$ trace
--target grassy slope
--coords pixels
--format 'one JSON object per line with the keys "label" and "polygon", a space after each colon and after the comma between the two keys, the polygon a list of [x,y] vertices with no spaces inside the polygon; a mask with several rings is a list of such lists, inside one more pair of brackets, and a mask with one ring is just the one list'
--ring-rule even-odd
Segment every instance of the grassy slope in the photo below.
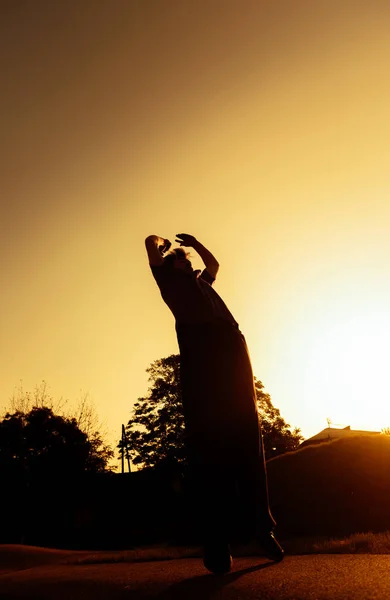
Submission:
{"label": "grassy slope", "polygon": [[274,458],[267,463],[270,495],[272,510],[278,524],[278,530],[283,537],[300,536],[345,536],[356,532],[385,531],[390,528],[390,437],[385,435],[376,437],[362,436],[314,445]]}

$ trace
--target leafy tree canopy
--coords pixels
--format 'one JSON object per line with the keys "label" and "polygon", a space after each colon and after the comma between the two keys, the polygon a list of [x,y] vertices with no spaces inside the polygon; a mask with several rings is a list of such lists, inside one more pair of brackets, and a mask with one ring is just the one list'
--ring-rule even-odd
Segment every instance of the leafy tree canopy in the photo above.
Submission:
{"label": "leafy tree canopy", "polygon": [[108,470],[108,463],[114,453],[105,443],[101,435],[94,427],[94,415],[90,405],[84,397],[78,410],[77,418],[56,414],[52,400],[46,391],[46,384],[35,390],[34,397],[20,389],[18,397],[13,397],[11,404],[13,411],[5,414],[0,420],[0,473],[13,476],[22,474],[29,479],[37,477],[71,476],[86,472],[99,472]]}
{"label": "leafy tree canopy", "polygon": [[[155,361],[147,368],[150,384],[147,397],[137,399],[133,409],[133,415],[127,424],[126,431],[133,463],[146,467],[154,467],[165,461],[185,462],[186,458],[184,443],[184,419],[181,401],[180,378],[180,355],[172,355]],[[263,384],[255,377],[255,386],[259,415],[261,421],[266,459],[297,448],[303,438],[298,428],[291,430],[290,425],[284,421],[278,409],[273,406],[270,395],[264,392]]]}

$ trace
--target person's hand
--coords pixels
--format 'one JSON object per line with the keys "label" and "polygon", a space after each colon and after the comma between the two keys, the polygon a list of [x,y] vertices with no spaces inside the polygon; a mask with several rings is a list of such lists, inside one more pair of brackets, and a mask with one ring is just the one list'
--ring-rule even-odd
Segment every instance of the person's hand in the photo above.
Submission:
{"label": "person's hand", "polygon": [[159,250],[161,254],[162,255],[163,255],[168,251],[172,244],[171,243],[168,239],[162,239],[163,243],[159,245]]}
{"label": "person's hand", "polygon": [[180,244],[180,246],[193,247],[197,242],[196,238],[193,236],[188,234],[182,233],[178,234],[176,234],[176,238],[178,238],[174,241]]}

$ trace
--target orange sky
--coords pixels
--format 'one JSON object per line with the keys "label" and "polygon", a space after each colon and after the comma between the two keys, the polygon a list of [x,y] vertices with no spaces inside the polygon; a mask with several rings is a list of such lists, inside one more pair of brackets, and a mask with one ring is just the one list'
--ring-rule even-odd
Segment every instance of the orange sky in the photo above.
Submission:
{"label": "orange sky", "polygon": [[114,441],[129,418],[132,403],[147,392],[146,368],[153,360],[177,351],[173,320],[148,270],[143,239],[150,233],[172,238],[180,231],[192,233],[215,253],[222,265],[216,287],[233,313],[247,339],[255,372],[286,419],[308,437],[326,426],[327,416],[336,424],[372,429],[389,426],[390,266],[389,220],[390,81],[390,4],[384,1],[239,0],[130,2],[91,0],[75,3],[36,0],[2,3],[0,10],[2,92],[0,98],[2,216],[0,224],[1,297],[0,376],[1,403],[4,407],[21,379],[26,390],[46,379],[52,394],[76,402],[81,392],[90,394]]}

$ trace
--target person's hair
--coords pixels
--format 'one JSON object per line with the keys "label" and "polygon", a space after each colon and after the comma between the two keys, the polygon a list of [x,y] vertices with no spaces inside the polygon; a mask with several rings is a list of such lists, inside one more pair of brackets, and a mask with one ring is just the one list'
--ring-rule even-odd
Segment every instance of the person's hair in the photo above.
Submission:
{"label": "person's hair", "polygon": [[182,259],[184,258],[189,259],[189,252],[187,252],[184,248],[180,247],[178,247],[168,252],[164,257],[164,263],[170,266],[173,266],[174,261],[177,259]]}

